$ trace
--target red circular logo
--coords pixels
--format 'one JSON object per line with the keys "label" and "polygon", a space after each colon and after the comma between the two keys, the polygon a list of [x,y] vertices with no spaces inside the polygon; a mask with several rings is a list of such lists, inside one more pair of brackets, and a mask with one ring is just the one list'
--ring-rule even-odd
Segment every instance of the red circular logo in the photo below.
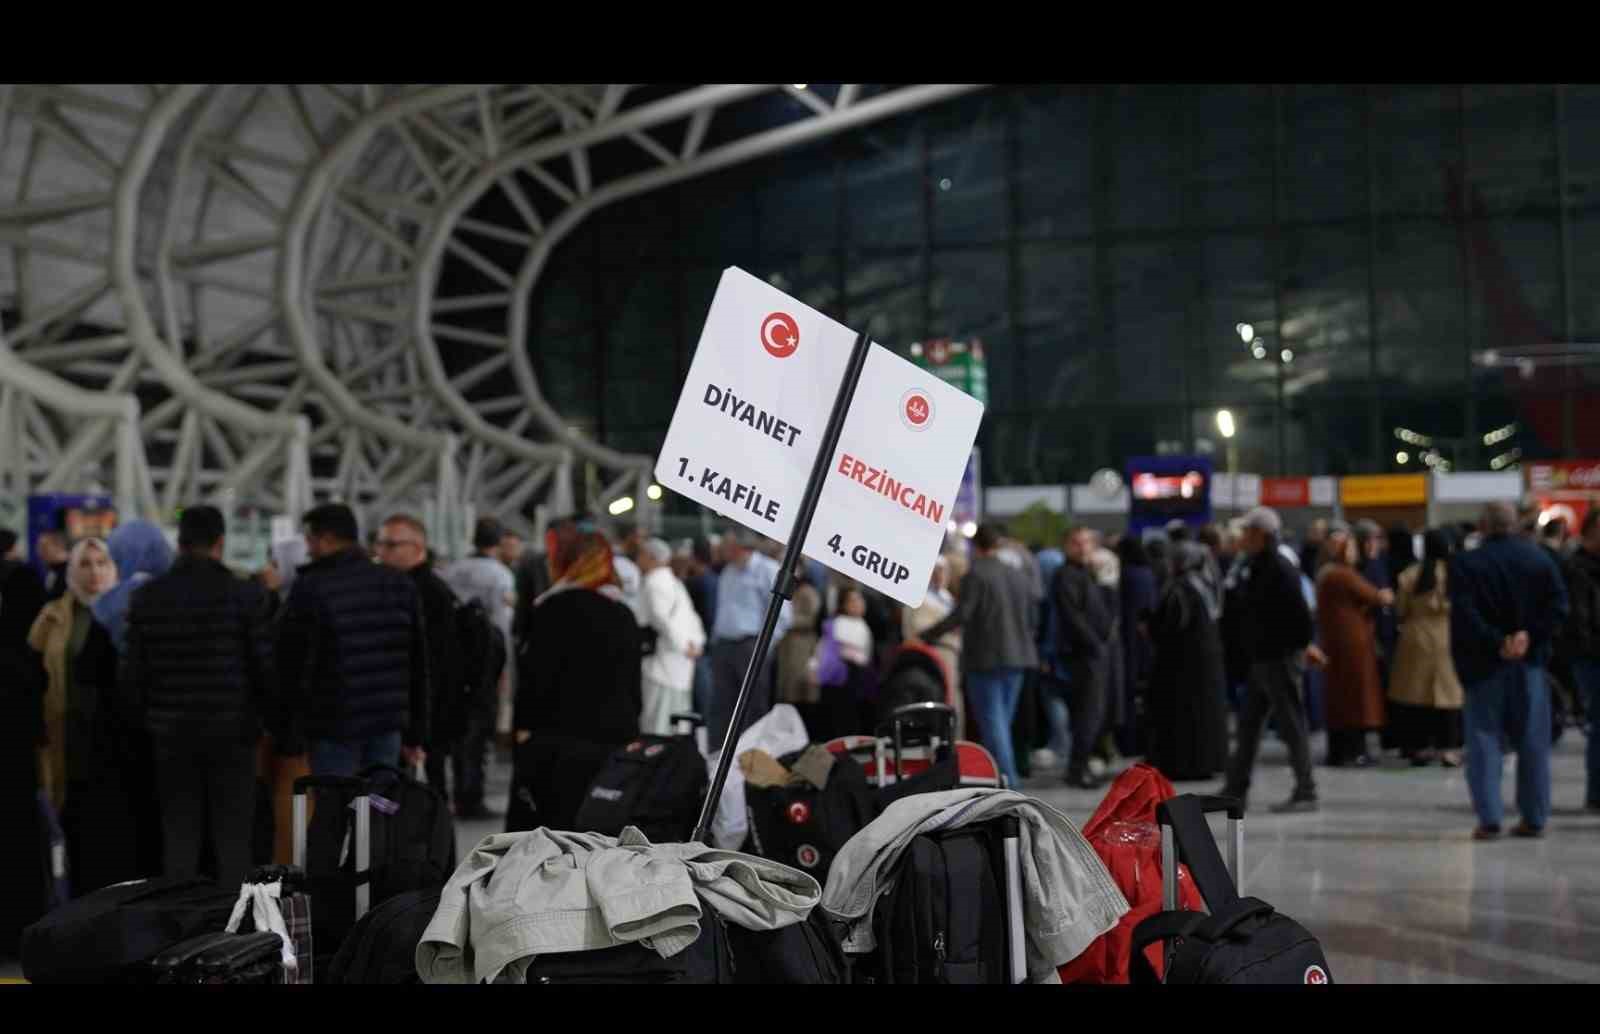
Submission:
{"label": "red circular logo", "polygon": [[761,342],[768,353],[777,358],[786,358],[795,352],[799,343],[799,328],[794,318],[783,312],[774,312],[766,317],[761,326]]}
{"label": "red circular logo", "polygon": [[1306,969],[1304,976],[1304,983],[1308,985],[1324,985],[1328,983],[1329,979],[1325,970],[1320,966],[1313,964]]}
{"label": "red circular logo", "polygon": [[802,867],[807,869],[814,868],[820,860],[820,853],[814,846],[806,844],[799,847],[797,851],[797,861]]}
{"label": "red circular logo", "polygon": [[926,393],[919,389],[912,389],[903,396],[900,403],[900,418],[907,428],[914,431],[924,431],[931,425],[934,415],[932,400]]}
{"label": "red circular logo", "polygon": [[795,801],[788,806],[787,815],[790,822],[797,825],[806,823],[810,819],[811,809],[805,801]]}

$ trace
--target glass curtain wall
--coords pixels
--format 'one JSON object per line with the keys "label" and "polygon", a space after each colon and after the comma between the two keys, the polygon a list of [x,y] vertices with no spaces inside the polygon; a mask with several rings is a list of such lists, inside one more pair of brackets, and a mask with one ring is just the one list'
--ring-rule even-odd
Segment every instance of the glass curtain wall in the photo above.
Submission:
{"label": "glass curtain wall", "polygon": [[1214,424],[1219,407],[1235,414],[1239,470],[1310,475],[1422,470],[1423,450],[1396,439],[1397,427],[1428,437],[1434,461],[1458,470],[1510,467],[1517,458],[1600,454],[1600,411],[1593,406],[1596,371],[1584,363],[1483,363],[1533,346],[1600,341],[1600,86],[1416,85],[1004,85],[596,212],[553,257],[533,299],[529,344],[544,391],[578,425],[619,450],[657,451],[721,268],[736,264],[902,353],[921,338],[981,339],[989,361],[990,406],[980,437],[990,484],[1078,481],[1135,453],[1223,449]]}

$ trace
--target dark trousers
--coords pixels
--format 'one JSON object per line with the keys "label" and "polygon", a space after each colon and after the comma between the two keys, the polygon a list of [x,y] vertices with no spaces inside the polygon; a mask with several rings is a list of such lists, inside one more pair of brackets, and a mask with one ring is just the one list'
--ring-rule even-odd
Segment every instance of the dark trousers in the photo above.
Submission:
{"label": "dark trousers", "polygon": [[1246,696],[1238,724],[1238,743],[1227,770],[1227,793],[1240,796],[1247,794],[1263,728],[1269,714],[1275,717],[1278,728],[1288,747],[1296,784],[1295,795],[1305,797],[1315,795],[1306,716],[1300,695],[1303,667],[1301,656],[1297,655],[1253,664],[1250,668]]}
{"label": "dark trousers", "polygon": [[1068,665],[1070,690],[1071,754],[1067,765],[1069,774],[1082,772],[1086,767],[1104,727],[1107,707],[1108,658],[1102,657],[1093,661],[1074,659]]}
{"label": "dark trousers", "polygon": [[[711,650],[713,682],[711,703],[707,717],[708,742],[713,750],[719,749],[726,736],[744,676],[754,653],[756,636],[736,640],[720,640],[714,643]],[[771,709],[771,689],[766,670],[757,675],[740,733],[766,714]]]}
{"label": "dark trousers", "polygon": [[[453,778],[453,798],[457,812],[469,812],[482,808],[484,799],[486,755],[495,725],[497,702],[491,694],[486,701],[479,701],[467,716],[465,732],[450,748],[451,767]],[[443,761],[439,768],[440,787],[443,780]],[[434,780],[430,769],[430,783]]]}
{"label": "dark trousers", "polygon": [[1459,709],[1447,710],[1433,707],[1401,704],[1392,700],[1387,704],[1390,721],[1390,734],[1395,746],[1409,755],[1426,750],[1455,750],[1463,746],[1462,713]]}
{"label": "dark trousers", "polygon": [[166,876],[191,877],[198,875],[208,833],[212,855],[216,860],[218,885],[231,888],[245,881],[252,868],[252,839],[256,793],[256,751],[253,745],[229,742],[157,741],[155,763],[165,849]]}

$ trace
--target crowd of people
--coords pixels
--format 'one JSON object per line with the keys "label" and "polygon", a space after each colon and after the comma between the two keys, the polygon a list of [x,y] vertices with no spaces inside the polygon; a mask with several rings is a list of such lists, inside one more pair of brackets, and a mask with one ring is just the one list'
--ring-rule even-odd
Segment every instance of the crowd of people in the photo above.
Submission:
{"label": "crowd of people", "polygon": [[[303,537],[274,545],[267,568],[246,577],[224,565],[225,519],[207,505],[183,511],[174,550],[158,527],[129,520],[104,540],[49,532],[38,544],[46,578],[20,559],[15,534],[0,533],[0,667],[13,674],[4,697],[4,778],[29,787],[62,820],[73,885],[79,892],[153,872],[241,880],[252,865],[252,805],[263,770],[290,758],[317,775],[353,775],[371,765],[408,766],[448,792],[456,816],[486,819],[484,771],[499,731],[517,753],[520,778],[559,784],[580,743],[590,759],[646,733],[669,734],[682,713],[704,715],[706,750],[723,744],[781,566],[781,548],[742,529],[675,543],[578,515],[555,521],[537,550],[490,518],[476,523],[470,557],[445,565],[415,516],[391,514],[365,543],[350,508],[328,503],[303,515]],[[797,566],[744,722],[750,725],[780,702],[796,706],[815,742],[880,727],[885,679],[905,650],[924,652],[944,675],[927,693],[954,706],[961,734],[985,743],[1012,784],[1053,770],[1071,787],[1095,788],[1123,756],[1142,756],[1176,781],[1222,779],[1221,792],[1247,800],[1260,742],[1269,724],[1288,747],[1295,789],[1275,810],[1301,812],[1319,807],[1310,729],[1326,724],[1328,766],[1367,766],[1388,749],[1416,765],[1465,766],[1481,839],[1500,834],[1502,753],[1517,753],[1518,835],[1540,836],[1550,811],[1551,685],[1575,687],[1593,710],[1600,687],[1600,510],[1591,512],[1571,542],[1561,521],[1542,526],[1497,503],[1475,528],[1401,529],[1319,520],[1292,544],[1277,513],[1263,506],[1228,524],[1106,536],[1075,526],[1056,547],[1032,550],[992,523],[947,544],[920,607],[903,607],[806,559]],[[1600,810],[1600,749],[1589,739],[1587,808]],[[546,799],[540,821],[559,825],[577,803]]]}

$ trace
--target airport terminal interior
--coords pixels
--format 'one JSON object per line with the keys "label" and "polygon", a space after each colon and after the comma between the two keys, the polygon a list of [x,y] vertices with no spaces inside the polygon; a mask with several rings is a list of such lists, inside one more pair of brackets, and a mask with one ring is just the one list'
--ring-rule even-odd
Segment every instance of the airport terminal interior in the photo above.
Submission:
{"label": "airport terminal interior", "polygon": [[[509,880],[532,853],[646,852],[712,903],[765,893],[729,949],[746,980],[778,982],[801,930],[841,961],[782,982],[1140,982],[1132,919],[1163,911],[1164,827],[1193,874],[1234,846],[1224,813],[1184,827],[1162,801],[1228,797],[1244,812],[1235,891],[1272,906],[1214,935],[1234,970],[1198,953],[1218,925],[1189,927],[1146,956],[1169,982],[1403,984],[1600,982],[1600,405],[1600,86],[1555,84],[0,84],[0,843],[0,983],[702,981],[700,948],[735,922],[655,927],[654,956],[601,921],[554,956],[523,946],[488,971],[464,932],[555,907],[528,889],[507,917],[467,890],[469,857]],[[924,847],[956,853],[962,828],[987,845],[973,871],[941,862],[951,932],[967,902],[1000,902],[975,939],[898,947]],[[122,959],[72,948],[61,917],[131,928],[167,905],[129,906],[131,881],[191,881],[183,936]],[[749,857],[738,890],[658,847],[698,842]],[[380,916],[403,949],[381,977],[374,944]],[[1287,919],[1309,936],[1269,958]],[[1238,904],[1204,893],[1213,920]]]}

